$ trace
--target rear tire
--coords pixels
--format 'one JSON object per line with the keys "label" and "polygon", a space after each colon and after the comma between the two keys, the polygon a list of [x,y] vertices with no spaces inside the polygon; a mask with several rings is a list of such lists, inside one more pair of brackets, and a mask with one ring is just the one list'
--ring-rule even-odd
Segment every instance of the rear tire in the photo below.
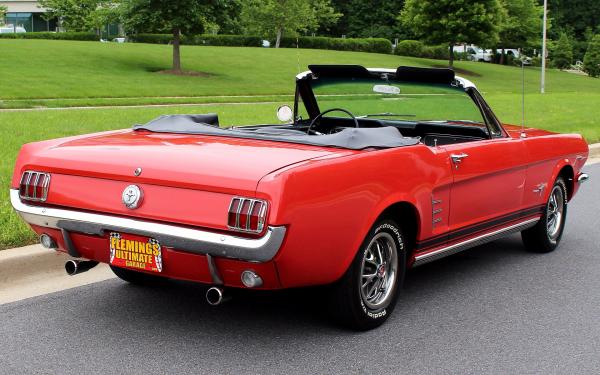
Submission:
{"label": "rear tire", "polygon": [[351,329],[363,331],[378,327],[386,321],[394,309],[404,279],[406,268],[406,256],[404,236],[399,226],[393,220],[385,219],[377,222],[369,232],[349,268],[340,280],[332,286],[331,309],[335,319]]}
{"label": "rear tire", "polygon": [[117,267],[110,265],[110,267],[114,274],[120,279],[135,285],[146,286],[156,286],[161,284],[165,282],[165,278],[144,273],[128,269]]}
{"label": "rear tire", "polygon": [[558,246],[562,237],[567,215],[567,191],[565,182],[563,178],[559,177],[554,184],[550,193],[548,201],[546,204],[543,215],[537,224],[533,227],[521,232],[523,242],[528,251],[540,253],[548,253],[554,251]]}

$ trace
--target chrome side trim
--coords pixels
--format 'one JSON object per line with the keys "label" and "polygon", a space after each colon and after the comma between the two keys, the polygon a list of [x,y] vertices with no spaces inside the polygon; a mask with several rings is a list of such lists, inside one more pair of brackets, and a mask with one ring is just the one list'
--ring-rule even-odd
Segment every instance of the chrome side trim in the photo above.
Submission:
{"label": "chrome side trim", "polygon": [[540,218],[533,218],[491,232],[442,248],[426,254],[416,256],[413,268],[427,263],[468,249],[503,237],[509,234],[521,231],[529,228],[533,226],[538,222]]}
{"label": "chrome side trim", "polygon": [[577,180],[578,183],[582,183],[588,181],[589,179],[589,175],[585,173],[580,173],[577,179]]}
{"label": "chrome side trim", "polygon": [[271,260],[279,250],[285,237],[286,231],[285,226],[268,226],[265,235],[255,239],[251,239],[180,226],[153,222],[136,219],[64,209],[35,206],[23,203],[19,197],[19,191],[11,188],[10,193],[11,203],[16,212],[29,224],[73,232],[97,235],[103,235],[105,231],[115,231],[152,237],[160,241],[162,245],[182,251],[198,254],[209,254],[213,256],[239,259],[252,262],[265,262]]}

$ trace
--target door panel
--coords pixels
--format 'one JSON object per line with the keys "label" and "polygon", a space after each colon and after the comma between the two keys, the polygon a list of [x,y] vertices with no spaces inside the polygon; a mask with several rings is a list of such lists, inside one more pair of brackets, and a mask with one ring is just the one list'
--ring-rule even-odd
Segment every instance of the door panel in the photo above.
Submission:
{"label": "door panel", "polygon": [[525,150],[522,140],[518,139],[503,138],[443,146],[448,152],[453,165],[454,179],[451,191],[449,227],[450,232],[521,210],[522,206],[526,174],[526,165]]}

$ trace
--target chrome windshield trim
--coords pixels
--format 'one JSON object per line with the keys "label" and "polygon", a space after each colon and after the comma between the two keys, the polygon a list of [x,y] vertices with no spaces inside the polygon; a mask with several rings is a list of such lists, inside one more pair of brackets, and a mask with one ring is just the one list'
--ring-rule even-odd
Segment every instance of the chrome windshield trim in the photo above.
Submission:
{"label": "chrome windshield trim", "polygon": [[29,224],[38,226],[87,234],[102,235],[107,231],[114,231],[151,237],[160,241],[162,245],[182,251],[198,254],[209,254],[216,257],[222,257],[238,259],[253,262],[265,262],[271,260],[279,250],[285,237],[286,231],[285,226],[269,226],[264,236],[254,239],[246,238],[175,225],[159,223],[137,219],[65,209],[35,206],[23,203],[19,197],[19,191],[11,188],[10,193],[11,203],[16,212]]}

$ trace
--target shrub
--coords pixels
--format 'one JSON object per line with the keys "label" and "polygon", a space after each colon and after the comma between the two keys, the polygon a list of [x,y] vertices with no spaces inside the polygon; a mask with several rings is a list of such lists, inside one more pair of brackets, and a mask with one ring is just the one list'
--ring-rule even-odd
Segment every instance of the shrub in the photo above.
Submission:
{"label": "shrub", "polygon": [[559,39],[554,48],[552,55],[552,61],[555,67],[561,69],[569,68],[572,63],[573,57],[573,52],[571,44],[566,34],[562,33]]}
{"label": "shrub", "polygon": [[404,40],[399,42],[395,50],[396,55],[416,57],[422,57],[423,53],[425,47],[423,43],[419,41],[413,40]]}
{"label": "shrub", "polygon": [[[289,48],[294,48],[298,45],[299,49],[300,48],[338,50],[380,53],[389,54],[392,50],[392,44],[388,39],[382,38],[340,38],[318,37],[283,37],[280,42],[280,47]],[[275,44],[275,40],[271,40],[271,45]]]}
{"label": "shrub", "polygon": [[595,77],[600,76],[600,34],[594,36],[589,45],[584,58],[584,69],[590,76]]}
{"label": "shrub", "polygon": [[[202,35],[184,35],[181,40],[181,44],[187,45],[225,46],[248,46],[257,47],[261,45],[262,39],[256,36],[230,35],[208,34]],[[169,34],[137,34],[129,36],[130,42],[157,44],[169,44],[172,42],[173,36]]]}
{"label": "shrub", "polygon": [[39,39],[62,40],[68,40],[91,41],[96,41],[100,39],[97,35],[93,33],[79,32],[30,32],[26,33],[10,33],[0,34],[0,38],[7,39]]}
{"label": "shrub", "polygon": [[421,56],[421,57],[433,59],[444,60],[448,60],[449,56],[449,47],[444,45],[439,45],[441,46],[426,46],[423,51],[423,56]]}

